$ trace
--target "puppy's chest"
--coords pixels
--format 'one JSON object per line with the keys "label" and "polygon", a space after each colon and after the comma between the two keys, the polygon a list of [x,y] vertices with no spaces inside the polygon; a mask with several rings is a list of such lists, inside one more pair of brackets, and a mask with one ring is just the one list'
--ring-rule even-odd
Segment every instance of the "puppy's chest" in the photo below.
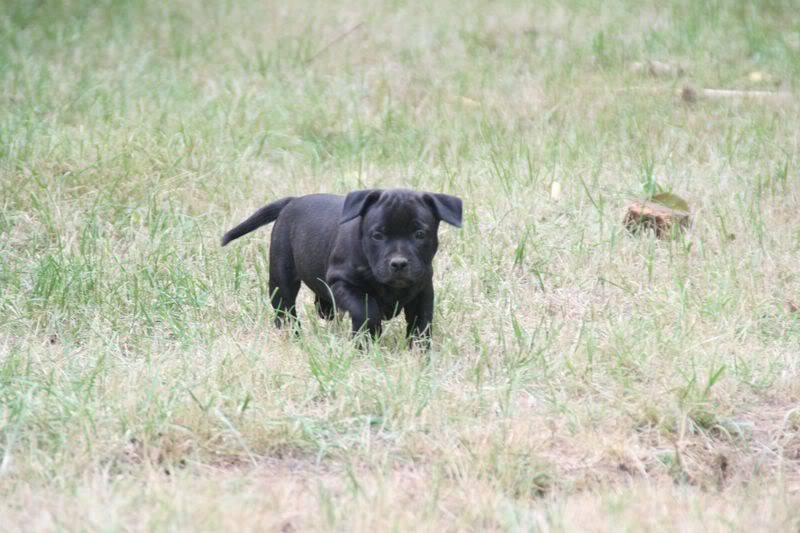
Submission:
{"label": "puppy's chest", "polygon": [[381,287],[377,287],[373,289],[373,295],[378,302],[382,314],[384,318],[390,318],[397,315],[407,303],[413,299],[418,294],[419,290],[400,289],[396,289]]}

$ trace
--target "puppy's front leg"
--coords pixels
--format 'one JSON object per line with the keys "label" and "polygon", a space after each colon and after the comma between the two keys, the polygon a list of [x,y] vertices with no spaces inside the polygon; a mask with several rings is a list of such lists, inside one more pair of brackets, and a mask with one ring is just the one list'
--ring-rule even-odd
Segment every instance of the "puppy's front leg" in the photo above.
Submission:
{"label": "puppy's front leg", "polygon": [[434,294],[432,282],[416,297],[403,307],[407,323],[407,336],[410,347],[417,343],[425,349],[430,349],[431,343],[431,325],[433,316],[434,298]]}
{"label": "puppy's front leg", "polygon": [[344,310],[350,314],[352,321],[352,330],[354,336],[365,326],[373,338],[377,338],[381,333],[381,315],[379,306],[376,300],[364,291],[342,281],[339,281],[332,284],[331,288],[337,308]]}

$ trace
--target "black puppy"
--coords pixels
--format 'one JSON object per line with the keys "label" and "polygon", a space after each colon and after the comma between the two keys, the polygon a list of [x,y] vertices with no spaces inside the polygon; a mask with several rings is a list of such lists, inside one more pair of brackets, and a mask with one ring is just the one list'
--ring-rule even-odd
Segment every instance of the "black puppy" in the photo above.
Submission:
{"label": "black puppy", "polygon": [[295,302],[302,281],[316,294],[315,302],[318,314],[325,319],[333,319],[334,307],[350,313],[354,334],[365,326],[374,337],[381,333],[381,320],[392,318],[403,309],[407,323],[407,334],[410,339],[418,338],[429,346],[434,299],[432,261],[438,247],[437,231],[441,220],[460,228],[462,220],[462,200],[453,196],[400,189],[354,191],[345,197],[326,194],[316,194],[282,199],[263,207],[242,223],[224,234],[222,245],[275,220],[270,249],[269,283],[272,305],[279,312],[275,324],[280,327],[286,315],[296,319]]}

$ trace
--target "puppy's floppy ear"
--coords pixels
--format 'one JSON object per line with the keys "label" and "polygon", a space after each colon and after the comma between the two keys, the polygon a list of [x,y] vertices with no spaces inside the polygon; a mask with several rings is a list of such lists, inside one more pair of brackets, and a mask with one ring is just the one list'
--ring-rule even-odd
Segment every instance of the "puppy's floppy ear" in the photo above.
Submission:
{"label": "puppy's floppy ear", "polygon": [[350,192],[346,197],[340,221],[340,225],[364,214],[370,206],[376,202],[383,191],[376,189],[370,189]]}
{"label": "puppy's floppy ear", "polygon": [[462,200],[457,197],[445,194],[425,193],[423,198],[430,206],[437,217],[442,220],[456,227],[461,227],[462,223]]}

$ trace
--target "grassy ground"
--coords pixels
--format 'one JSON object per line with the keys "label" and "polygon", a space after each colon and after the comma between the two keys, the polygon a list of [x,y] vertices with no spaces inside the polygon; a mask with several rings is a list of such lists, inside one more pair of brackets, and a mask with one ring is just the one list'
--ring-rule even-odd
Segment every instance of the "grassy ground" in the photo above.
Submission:
{"label": "grassy ground", "polygon": [[[0,28],[0,518],[2,529],[398,530],[539,529],[797,530],[800,525],[800,190],[800,104],[706,99],[690,105],[673,95],[681,86],[798,91],[800,86],[800,11],[795,1],[672,1],[418,2],[351,3],[54,1],[1,3]],[[267,289],[268,228],[220,250],[220,234],[264,203],[288,195],[369,187],[402,186],[459,194],[465,201],[464,229],[443,228],[437,271],[436,346],[429,357],[402,349],[403,324],[393,321],[382,341],[363,354],[348,341],[346,324],[320,324],[308,293],[301,293],[303,332],[297,340],[271,328]],[[626,233],[620,225],[627,201],[664,189],[684,195],[696,214],[692,232],[672,243]],[[652,77],[630,69],[643,59],[680,63],[684,77]]]}

